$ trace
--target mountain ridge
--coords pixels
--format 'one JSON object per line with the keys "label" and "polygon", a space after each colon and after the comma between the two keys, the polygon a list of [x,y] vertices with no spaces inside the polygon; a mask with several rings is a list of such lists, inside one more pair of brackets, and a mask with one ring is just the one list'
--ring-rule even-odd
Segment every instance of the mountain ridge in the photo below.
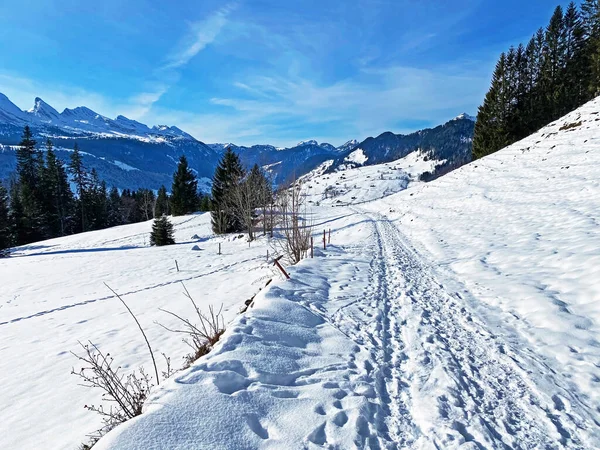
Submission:
{"label": "mountain ridge", "polygon": [[[66,108],[60,113],[40,97],[35,97],[33,107],[26,111],[22,110],[5,95],[0,92],[0,180],[8,178],[16,166],[14,153],[11,149],[20,142],[23,126],[29,125],[40,145],[49,137],[54,143],[59,157],[64,161],[68,160],[70,152],[76,141],[84,154],[84,162],[91,168],[95,168],[108,185],[124,189],[150,188],[156,190],[162,185],[169,186],[179,158],[184,154],[204,187],[208,186],[216,165],[227,147],[231,147],[239,154],[243,164],[248,167],[257,164],[268,172],[274,184],[283,185],[311,171],[327,161],[338,161],[334,168],[342,167],[347,163],[342,160],[367,141],[388,137],[393,141],[395,135],[390,132],[384,132],[376,138],[368,138],[360,143],[355,138],[338,147],[326,142],[319,142],[313,139],[300,141],[295,147],[283,148],[267,144],[244,146],[233,144],[206,144],[176,126],[160,125],[149,126],[119,114],[114,120],[83,106]],[[367,150],[363,163],[371,164],[378,159]],[[388,149],[388,154],[404,156],[398,149],[399,144],[392,143],[392,149]],[[462,114],[453,120],[461,122],[469,115]],[[351,162],[355,164],[362,162],[362,157]],[[418,135],[422,130],[413,134]]]}

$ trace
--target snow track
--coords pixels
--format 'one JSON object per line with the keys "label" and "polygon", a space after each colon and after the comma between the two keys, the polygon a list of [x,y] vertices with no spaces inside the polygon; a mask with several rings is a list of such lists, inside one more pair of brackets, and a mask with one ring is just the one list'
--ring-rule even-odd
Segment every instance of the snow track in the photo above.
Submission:
{"label": "snow track", "polygon": [[[335,208],[333,245],[291,269],[291,281],[277,281],[256,297],[254,309],[234,320],[217,348],[191,368],[166,383],[151,397],[145,414],[110,433],[99,445],[100,450],[160,448],[202,449],[207,448],[326,449],[586,449],[597,448],[598,428],[593,410],[567,377],[553,370],[551,364],[513,330],[481,320],[483,306],[467,290],[451,288],[459,283],[449,274],[440,274],[406,242],[399,229],[385,216],[356,209]],[[489,308],[486,319],[497,312]]]}
{"label": "snow track", "polygon": [[[376,391],[372,433],[363,443],[365,448],[456,448],[464,444],[473,448],[591,448],[592,443],[581,441],[578,430],[596,426],[585,422],[570,401],[560,401],[561,395],[542,394],[527,376],[533,371],[524,369],[502,338],[494,335],[469,312],[460,294],[450,293],[437,280],[431,269],[404,242],[397,228],[383,216],[371,216],[375,243],[369,284],[362,298],[337,311],[333,318],[338,327],[359,345],[368,348],[368,356],[362,363],[363,371],[352,380],[372,383]],[[364,326],[350,326],[354,321],[346,318],[363,316]],[[569,396],[567,389],[560,389],[561,394]],[[570,404],[572,409],[566,412],[564,404]],[[563,383],[553,380],[556,387]],[[546,372],[546,378],[554,375]]]}

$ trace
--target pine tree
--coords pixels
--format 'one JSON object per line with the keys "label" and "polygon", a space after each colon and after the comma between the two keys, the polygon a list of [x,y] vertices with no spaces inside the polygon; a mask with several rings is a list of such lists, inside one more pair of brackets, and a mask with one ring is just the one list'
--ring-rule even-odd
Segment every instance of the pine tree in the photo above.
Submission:
{"label": "pine tree", "polygon": [[111,227],[121,225],[125,223],[123,212],[123,207],[121,197],[117,188],[113,187],[110,191],[108,195],[107,206],[107,226]]}
{"label": "pine tree", "polygon": [[561,102],[559,115],[561,116],[571,111],[586,101],[589,97],[588,90],[590,79],[590,62],[586,52],[585,29],[582,22],[581,16],[574,2],[571,2],[568,6],[564,16],[565,38],[565,61],[562,79],[562,84],[564,97]]}
{"label": "pine tree", "polygon": [[245,172],[237,154],[235,154],[229,146],[218,164],[213,177],[212,192],[212,202],[211,215],[213,231],[218,234],[239,231],[242,229],[240,217],[236,213],[232,197],[233,192],[244,178]]}
{"label": "pine tree", "polygon": [[17,219],[20,225],[19,240],[17,244],[23,244],[41,240],[50,236],[43,206],[43,190],[41,184],[41,176],[43,172],[43,157],[36,149],[36,142],[29,127],[25,126],[22,138],[17,150],[17,166],[18,186],[17,193],[21,216]]}
{"label": "pine tree", "polygon": [[187,158],[181,155],[177,170],[174,174],[170,202],[171,214],[175,216],[184,215],[195,211],[197,203],[197,182],[196,178],[188,166]]}
{"label": "pine tree", "polygon": [[22,203],[20,197],[20,190],[18,182],[12,182],[10,188],[10,220],[12,231],[11,231],[13,243],[16,245],[22,245],[31,242],[29,239],[29,232]]}
{"label": "pine tree", "polygon": [[570,3],[564,13],[560,5],[556,8],[547,27],[538,31],[529,42],[526,48],[519,46],[517,50],[511,49],[507,54],[503,54],[498,62],[490,88],[479,110],[473,141],[473,158],[478,158],[494,152],[528,135],[581,105],[600,92],[600,0],[584,0],[580,12],[574,2]]}
{"label": "pine tree", "polygon": [[56,157],[51,140],[49,138],[46,143],[46,162],[42,176],[42,180],[44,199],[44,208],[46,212],[50,229],[52,236],[65,236],[71,232],[71,213],[73,206],[74,199],[69,184],[67,174],[62,162]]}
{"label": "pine tree", "polygon": [[152,230],[150,238],[150,242],[152,246],[159,246],[170,245],[175,244],[174,235],[173,225],[169,220],[167,216],[163,215],[155,219],[152,226]]}
{"label": "pine tree", "polygon": [[4,186],[0,183],[0,257],[4,256],[8,254],[6,250],[12,245],[12,233],[9,212],[9,202],[8,193]]}
{"label": "pine tree", "polygon": [[506,90],[506,73],[507,59],[506,54],[502,53],[497,64],[493,75],[491,88],[486,95],[483,104],[479,108],[475,129],[473,144],[473,158],[476,159],[492,153],[504,147],[507,141],[507,105],[505,104]]}
{"label": "pine tree", "polygon": [[587,60],[589,71],[588,76],[589,76],[587,89],[591,98],[600,94],[600,0],[585,0],[581,6],[581,10],[582,26],[584,30],[585,41],[585,52],[588,58]]}
{"label": "pine tree", "polygon": [[17,166],[17,171],[19,178],[19,183],[22,185],[27,185],[30,190],[34,190],[37,186],[38,176],[39,172],[38,167],[38,157],[36,148],[37,142],[33,139],[33,135],[29,126],[25,126],[22,137],[16,152]]}
{"label": "pine tree", "polygon": [[77,203],[77,208],[79,209],[80,221],[80,231],[87,231],[86,209],[87,207],[88,186],[89,184],[87,171],[85,167],[77,144],[75,144],[74,149],[70,156],[69,170],[76,188],[76,192],[78,196]]}
{"label": "pine tree", "polygon": [[163,215],[170,215],[169,200],[167,191],[164,185],[159,188],[155,205],[154,210],[154,217],[160,217]]}
{"label": "pine tree", "polygon": [[565,41],[565,26],[562,7],[557,6],[546,30],[545,37],[545,44],[544,53],[545,57],[543,62],[542,73],[543,86],[542,93],[544,100],[544,112],[551,121],[560,117],[561,103],[564,97],[562,81],[562,72],[565,65],[566,44]]}

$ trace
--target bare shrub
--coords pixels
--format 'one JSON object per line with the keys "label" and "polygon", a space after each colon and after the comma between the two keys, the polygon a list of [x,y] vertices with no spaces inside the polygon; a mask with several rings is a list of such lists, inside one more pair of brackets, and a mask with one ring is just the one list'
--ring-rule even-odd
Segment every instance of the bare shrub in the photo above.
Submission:
{"label": "bare shrub", "polygon": [[298,182],[294,182],[289,189],[280,191],[277,198],[277,205],[279,209],[279,214],[280,238],[273,241],[272,245],[274,246],[275,250],[283,254],[289,263],[293,265],[301,261],[310,248],[310,240],[313,228],[312,223],[306,219],[306,211],[305,198],[302,192],[302,185]]}
{"label": "bare shrub", "polygon": [[210,352],[225,331],[224,320],[222,313],[223,305],[216,314],[213,305],[209,306],[209,315],[203,314],[183,283],[184,295],[190,300],[195,310],[199,323],[195,324],[190,320],[184,318],[177,314],[167,310],[163,309],[160,310],[178,319],[183,328],[175,329],[169,328],[161,324],[158,325],[171,332],[184,334],[183,342],[187,344],[193,352],[184,357],[185,363],[184,368],[190,367],[193,362]]}
{"label": "bare shrub", "polygon": [[82,444],[81,449],[89,449],[105,434],[120,424],[141,414],[143,405],[152,386],[151,379],[142,368],[131,373],[126,376],[120,373],[121,366],[114,367],[114,361],[109,353],[104,354],[96,345],[91,342],[84,344],[80,343],[83,350],[83,356],[70,352],[84,365],[78,372],[73,368],[71,373],[80,377],[82,386],[103,390],[102,400],[109,402],[110,406],[107,410],[103,406],[85,405],[86,409],[102,415],[103,426],[93,434],[89,435],[89,444]]}

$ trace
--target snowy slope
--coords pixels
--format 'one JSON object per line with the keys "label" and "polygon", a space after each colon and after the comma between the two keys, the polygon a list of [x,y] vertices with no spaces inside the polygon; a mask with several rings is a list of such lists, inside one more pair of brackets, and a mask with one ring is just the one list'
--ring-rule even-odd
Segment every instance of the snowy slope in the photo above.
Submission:
{"label": "snowy slope", "polygon": [[[214,351],[154,390],[143,415],[110,432],[98,445],[97,449],[213,449],[412,448],[416,449],[599,448],[600,436],[600,327],[600,228],[600,100],[589,104],[524,141],[427,184],[414,181],[430,162],[418,159],[327,174],[313,172],[304,180],[318,247],[315,256],[290,269],[292,281],[277,279],[256,297],[254,307],[242,316],[234,314],[240,302],[254,294],[270,270],[264,262],[267,245],[263,239],[249,248],[243,240],[226,241],[231,251],[220,257],[211,252],[219,239],[210,237],[208,217],[198,216],[177,219],[178,239],[184,241],[197,232],[203,252],[191,252],[191,241],[172,248],[150,249],[143,247],[149,223],[64,238],[21,249],[22,255],[0,263],[0,275],[10,296],[0,306],[0,327],[8,343],[0,348],[0,396],[14,406],[4,419],[9,433],[0,433],[0,448],[30,448],[43,440],[51,448],[68,448],[96,425],[94,418],[77,406],[98,400],[98,396],[79,388],[67,377],[77,339],[92,339],[115,353],[128,368],[147,363],[146,351],[129,318],[101,284],[103,280],[124,292],[159,349],[175,356],[186,351],[177,339],[151,323],[165,320],[158,307],[188,308],[176,282],[184,276],[203,304],[225,302],[229,328]],[[330,185],[345,189],[338,197],[322,199]],[[330,228],[332,243],[322,250],[320,236]],[[31,421],[36,422],[36,437],[29,432]],[[175,258],[184,270],[175,272]]]}
{"label": "snowy slope", "polygon": [[503,150],[455,171],[432,183],[415,187],[371,206],[375,210],[394,210],[389,215],[404,234],[462,283],[477,299],[478,303],[495,310],[488,318],[490,326],[508,325],[510,337],[521,336],[527,343],[527,350],[539,356],[543,372],[556,375],[568,388],[569,395],[556,391],[556,404],[568,412],[577,406],[598,421],[600,366],[600,99],[596,99],[530,137]]}
{"label": "snowy slope", "polygon": [[420,152],[412,152],[407,156],[391,163],[355,168],[349,168],[339,167],[337,171],[329,173],[329,169],[333,161],[327,161],[300,179],[305,188],[307,200],[311,205],[332,205],[337,206],[364,203],[385,197],[404,190],[408,187],[410,183],[418,182],[420,175],[424,172],[432,170],[441,161],[425,160],[425,156]]}
{"label": "snowy slope", "polygon": [[[155,392],[146,414],[109,434],[100,444],[100,449],[185,448],[579,448],[598,448],[600,415],[597,383],[600,378],[598,304],[600,286],[598,214],[600,210],[598,100],[526,140],[429,184],[417,183],[399,193],[361,206],[315,207],[317,230],[331,227],[334,246],[293,268],[291,282],[279,282],[257,297],[255,308],[235,321],[214,353]],[[362,183],[370,182],[363,167]]]}
{"label": "snowy slope", "polygon": [[[0,259],[0,332],[2,344],[0,348],[0,414],[1,418],[0,449],[39,449],[41,442],[47,449],[73,449],[98,427],[99,421],[95,414],[84,410],[83,405],[100,402],[100,394],[78,386],[78,379],[69,373],[76,362],[70,351],[79,352],[77,341],[92,341],[113,355],[116,361],[127,369],[134,369],[142,365],[152,373],[147,349],[132,320],[119,302],[103,284],[105,282],[122,295],[144,327],[159,359],[159,371],[166,369],[161,352],[171,356],[174,367],[180,367],[188,348],[181,341],[181,336],[165,332],[155,321],[171,327],[177,324],[158,308],[164,308],[191,318],[194,309],[183,295],[181,280],[204,310],[211,304],[217,307],[223,303],[226,321],[235,316],[245,300],[255,294],[265,283],[264,277],[271,276],[271,268],[266,266],[267,243],[259,240],[250,247],[244,239],[212,237],[209,215],[205,214],[174,218],[177,246],[149,248],[151,221],[50,240],[19,248],[11,259]],[[222,245],[223,255],[217,255],[219,241]],[[175,260],[179,263],[180,272],[176,271]],[[197,244],[200,251],[191,250]]]}

